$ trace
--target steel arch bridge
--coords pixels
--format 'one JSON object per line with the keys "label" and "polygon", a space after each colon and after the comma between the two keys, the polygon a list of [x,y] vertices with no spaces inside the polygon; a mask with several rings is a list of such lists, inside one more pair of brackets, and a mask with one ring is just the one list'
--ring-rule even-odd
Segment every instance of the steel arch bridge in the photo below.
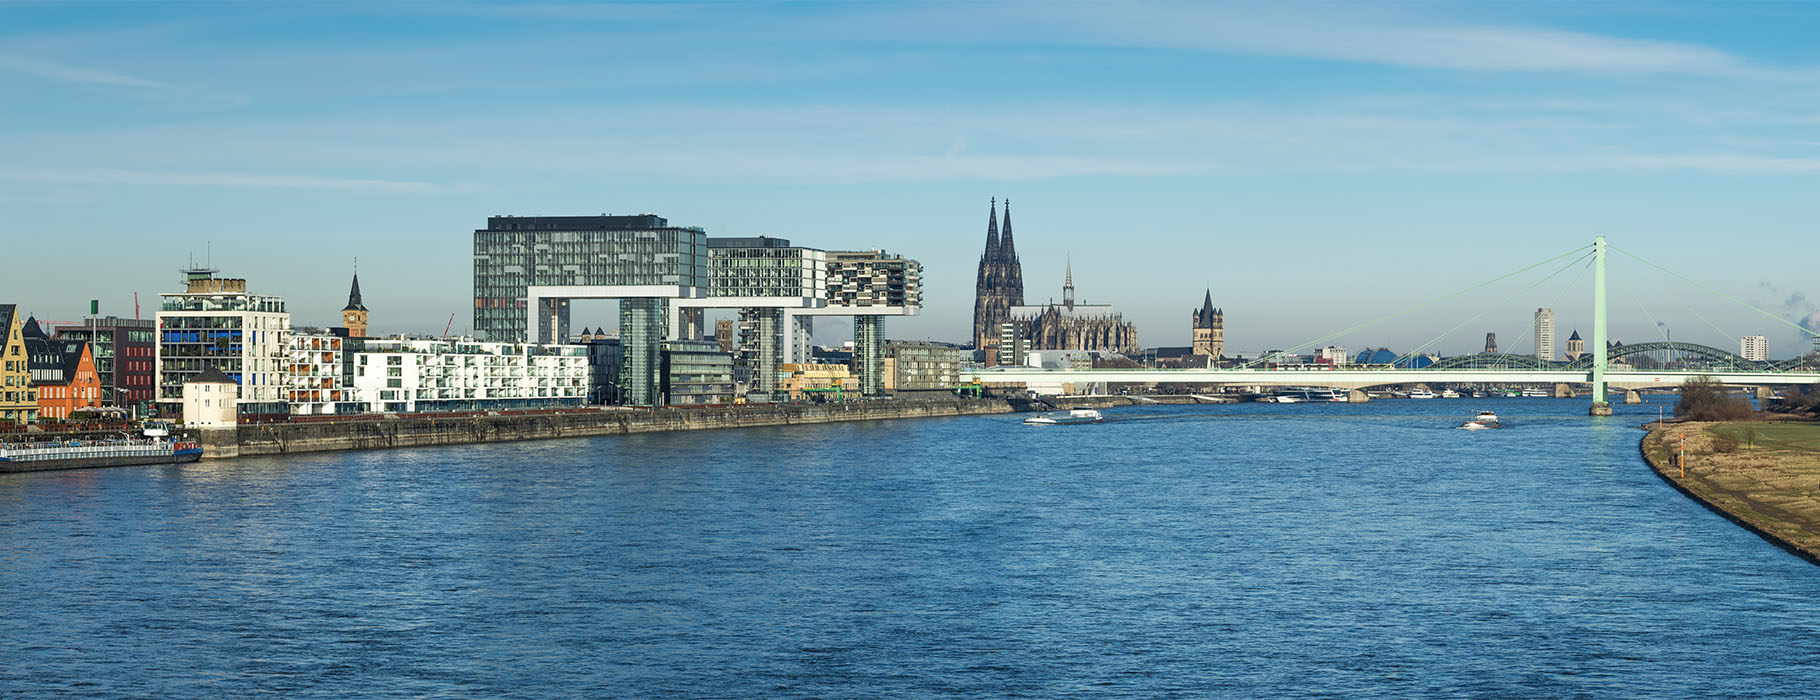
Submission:
{"label": "steel arch bridge", "polygon": [[[1677,354],[1694,356],[1731,370],[1751,372],[1764,370],[1769,364],[1750,360],[1722,349],[1691,343],[1667,341],[1658,341],[1614,346],[1607,349],[1608,360],[1634,355],[1656,352],[1671,351]],[[1591,368],[1593,357],[1588,353],[1565,365],[1574,368]]]}
{"label": "steel arch bridge", "polygon": [[1444,358],[1420,369],[1426,371],[1462,369],[1557,369],[1562,366],[1558,363],[1550,362],[1532,356],[1501,353],[1479,353],[1475,354]]}

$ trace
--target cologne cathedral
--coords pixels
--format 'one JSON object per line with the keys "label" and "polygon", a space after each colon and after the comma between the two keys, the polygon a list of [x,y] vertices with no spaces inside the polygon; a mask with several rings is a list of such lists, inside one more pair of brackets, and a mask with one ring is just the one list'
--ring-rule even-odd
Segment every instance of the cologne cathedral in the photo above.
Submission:
{"label": "cologne cathedral", "polygon": [[991,205],[985,250],[980,260],[976,285],[976,302],[974,314],[973,337],[974,348],[986,351],[985,357],[990,361],[997,356],[996,348],[1000,341],[1002,324],[1010,320],[1010,308],[1024,304],[1023,285],[1020,265],[1015,248],[1008,199],[1004,216],[1001,236],[995,197]]}

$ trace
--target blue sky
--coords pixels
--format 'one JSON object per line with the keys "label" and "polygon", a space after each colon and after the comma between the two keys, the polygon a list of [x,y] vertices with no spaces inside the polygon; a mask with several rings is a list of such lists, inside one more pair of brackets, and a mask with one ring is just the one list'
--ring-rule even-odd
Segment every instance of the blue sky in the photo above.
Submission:
{"label": "blue sky", "polygon": [[[149,311],[193,251],[260,290],[287,295],[298,324],[335,322],[355,255],[377,332],[438,332],[453,312],[457,331],[469,323],[471,232],[491,214],[657,213],[717,235],[774,235],[819,248],[882,247],[925,263],[924,315],[890,322],[891,337],[965,339],[988,197],[1011,198],[1029,299],[1057,298],[1070,254],[1081,298],[1120,305],[1146,345],[1187,344],[1189,313],[1209,287],[1226,313],[1229,350],[1283,348],[1457,290],[1587,243],[1595,235],[1793,322],[1820,311],[1814,226],[1820,154],[1820,5],[1801,3],[757,3],[0,3],[0,201],[11,264],[0,297],[44,318],[76,319],[97,296],[107,311],[129,315],[134,291]],[[1572,271],[1520,295],[1537,274],[1438,304],[1336,342],[1407,350],[1467,322],[1433,349],[1472,352],[1494,330],[1509,350],[1537,306],[1554,305],[1562,334],[1590,325],[1588,274],[1570,287]],[[1673,336],[1736,350],[1735,335],[1767,334],[1778,357],[1806,346],[1798,331],[1624,259],[1612,263],[1613,335],[1631,342]],[[611,315],[600,305],[579,307],[576,323],[590,325]],[[845,329],[824,320],[826,341]]]}

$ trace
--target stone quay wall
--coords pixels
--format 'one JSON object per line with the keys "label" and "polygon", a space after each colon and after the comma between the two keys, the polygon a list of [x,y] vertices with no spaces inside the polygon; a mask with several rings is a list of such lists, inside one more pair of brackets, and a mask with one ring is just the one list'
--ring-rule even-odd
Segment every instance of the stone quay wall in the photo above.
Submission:
{"label": "stone quay wall", "polygon": [[205,459],[341,450],[394,448],[675,431],[830,423],[847,421],[982,415],[1013,412],[1012,406],[1004,400],[949,399],[930,401],[870,401],[841,404],[765,405],[707,408],[670,408],[655,410],[597,410],[507,415],[419,416],[323,422],[259,424],[200,431]]}

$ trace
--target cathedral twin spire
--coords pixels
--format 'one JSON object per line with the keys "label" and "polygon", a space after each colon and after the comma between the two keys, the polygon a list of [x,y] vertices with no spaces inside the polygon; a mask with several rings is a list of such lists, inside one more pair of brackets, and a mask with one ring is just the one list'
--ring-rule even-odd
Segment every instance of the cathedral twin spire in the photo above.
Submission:
{"label": "cathedral twin spire", "polygon": [[997,198],[992,198],[990,205],[986,244],[980,260],[976,285],[976,302],[974,322],[974,340],[976,348],[983,348],[998,342],[1000,325],[1009,319],[1009,307],[1023,304],[1023,284],[1020,264],[1016,253],[1008,199],[1006,203],[1001,227]]}

